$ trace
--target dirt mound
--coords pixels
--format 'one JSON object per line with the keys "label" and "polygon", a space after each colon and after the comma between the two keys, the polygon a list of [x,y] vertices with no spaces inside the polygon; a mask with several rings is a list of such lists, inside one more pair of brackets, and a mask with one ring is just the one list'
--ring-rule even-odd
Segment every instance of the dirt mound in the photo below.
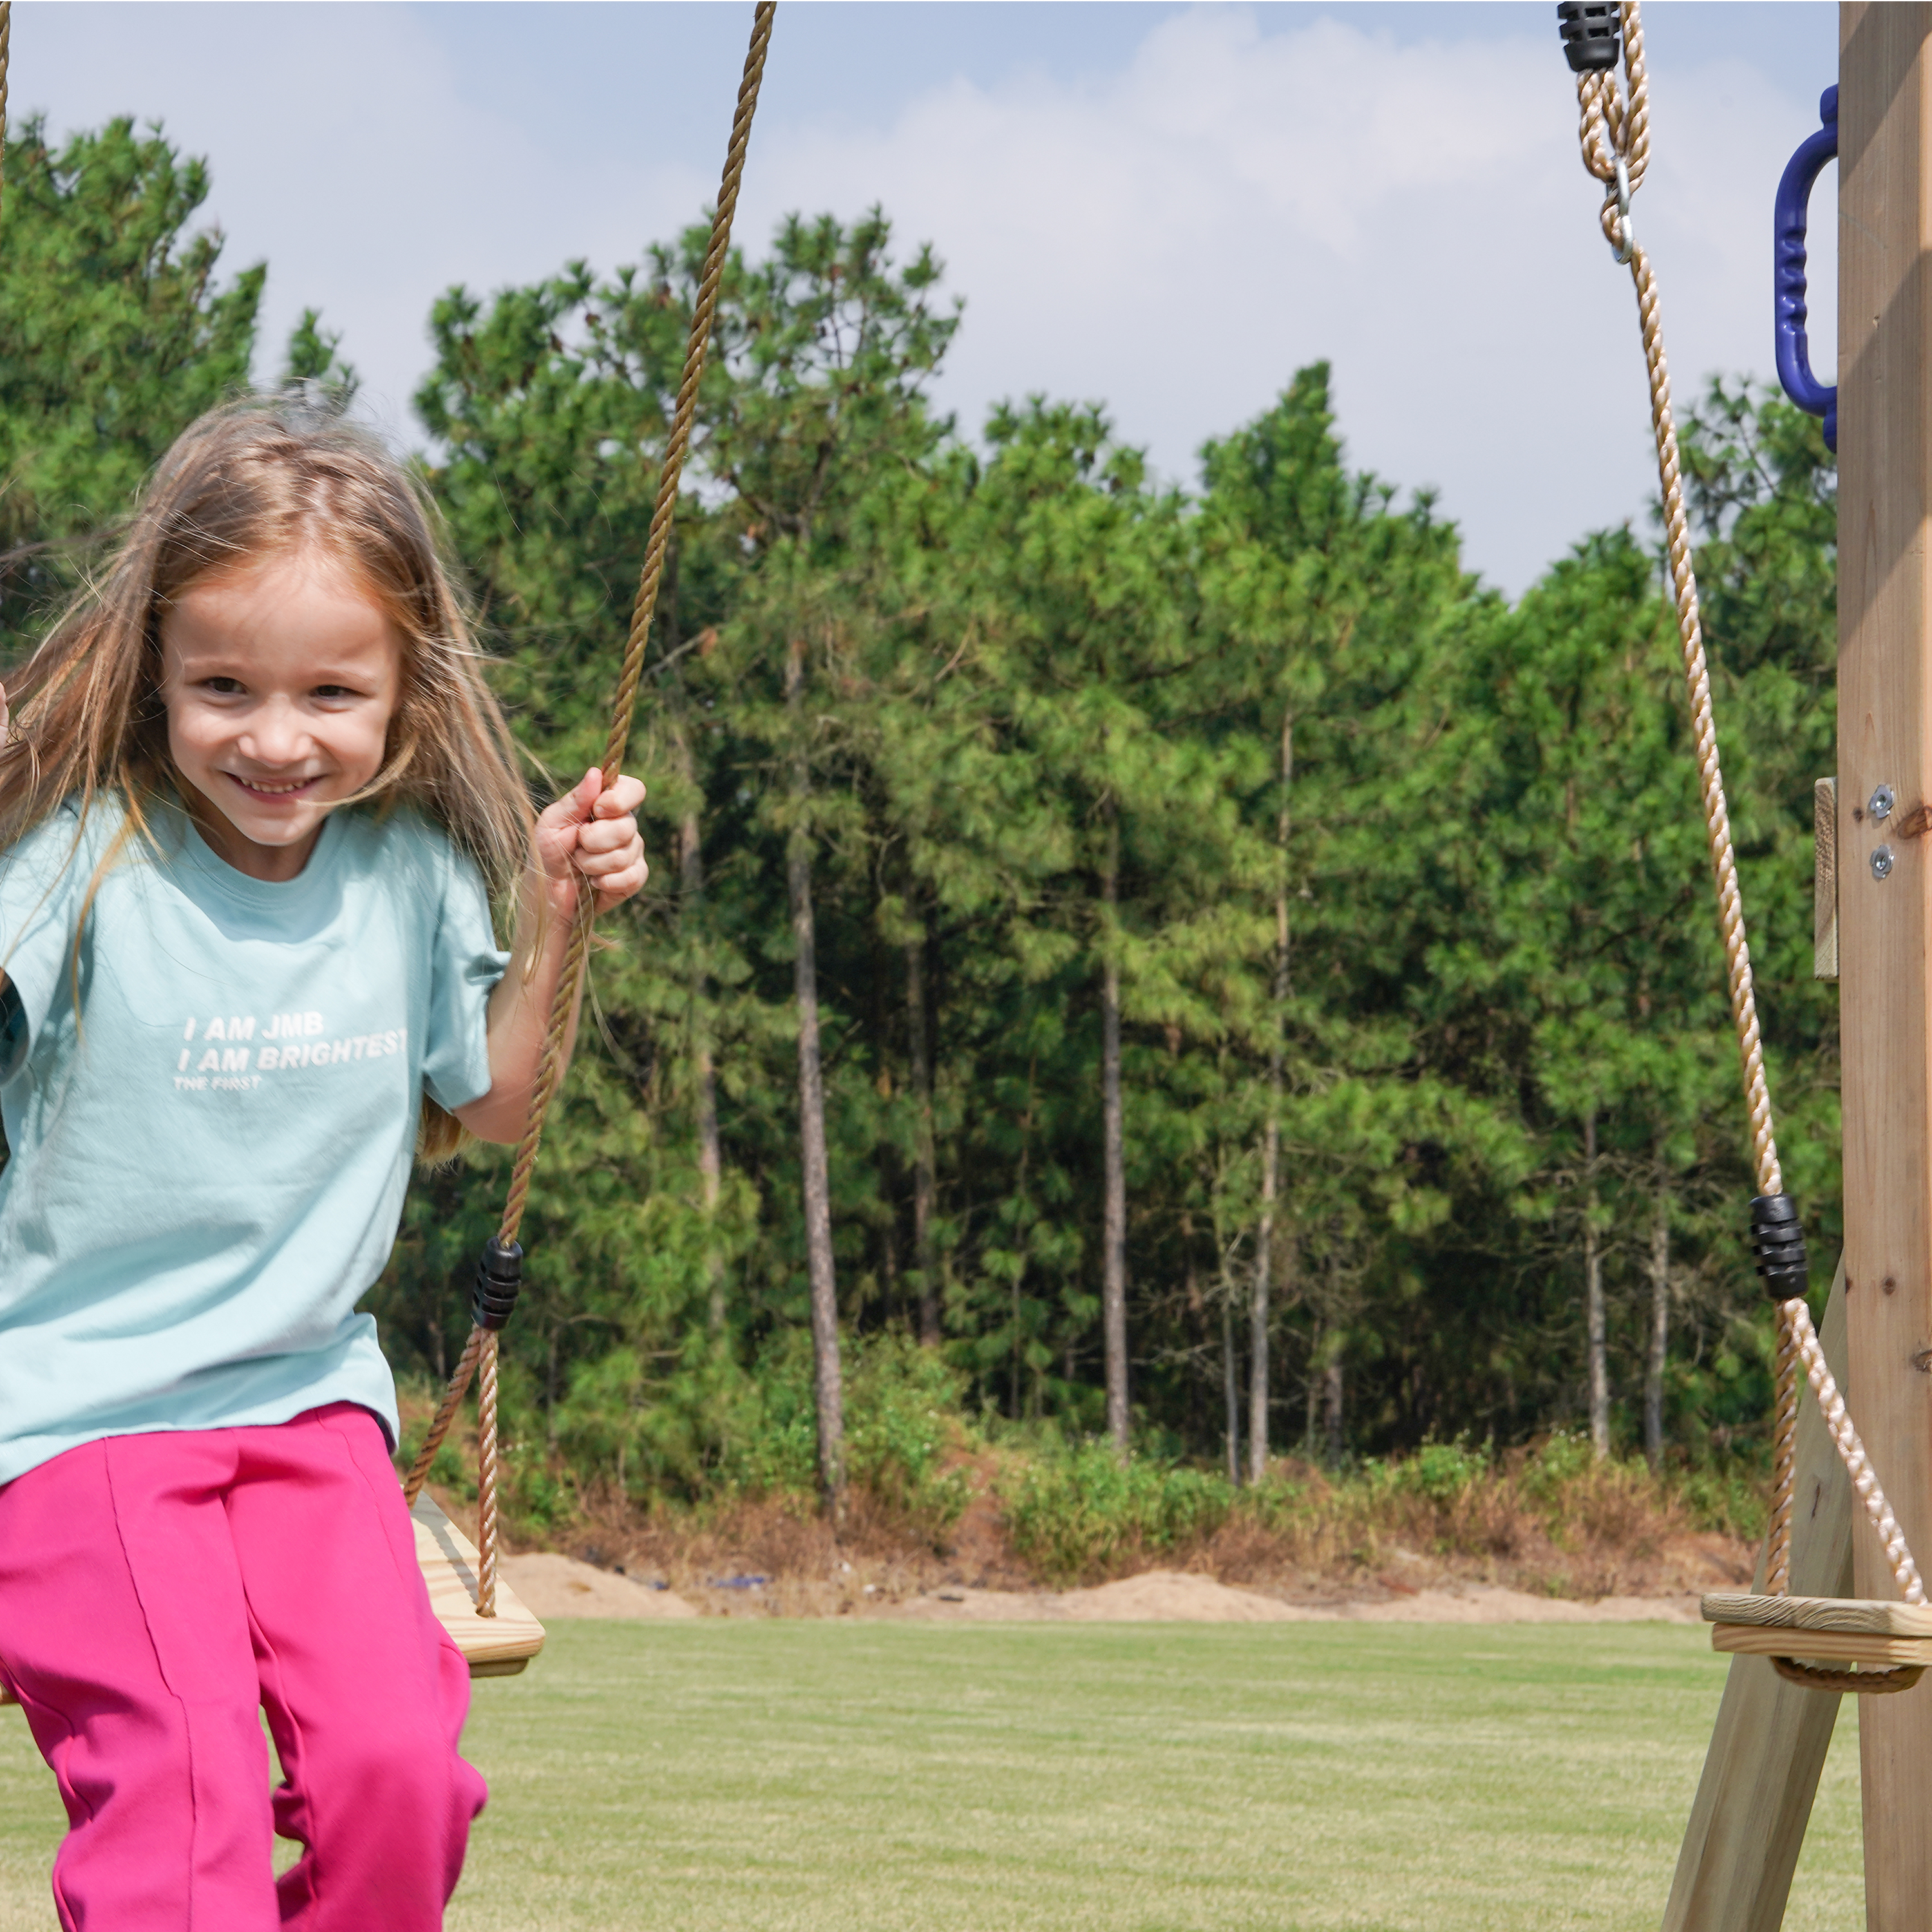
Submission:
{"label": "dirt mound", "polygon": [[1663,1622],[1694,1624],[1700,1621],[1696,1596],[1610,1596],[1590,1602],[1562,1599],[1502,1587],[1475,1585],[1452,1589],[1426,1589],[1387,1601],[1342,1605],[1316,1615],[1337,1620],[1385,1622],[1483,1624]]}
{"label": "dirt mound", "polygon": [[1072,1621],[1258,1622],[1299,1620],[1304,1614],[1284,1602],[1256,1592],[1230,1587],[1204,1575],[1155,1570],[1093,1588],[1065,1592],[1058,1599],[1060,1615]]}
{"label": "dirt mound", "polygon": [[1093,1588],[1060,1592],[1018,1592],[960,1588],[866,1606],[867,1612],[884,1617],[934,1622],[1251,1622],[1306,1620],[1312,1613],[1258,1592],[1230,1588],[1205,1575],[1155,1570]]}
{"label": "dirt mound", "polygon": [[622,1620],[692,1618],[700,1614],[695,1607],[674,1592],[646,1587],[622,1576],[556,1552],[533,1552],[505,1556],[502,1562],[502,1573],[512,1589],[538,1620],[544,1622],[579,1618]]}
{"label": "dirt mound", "polygon": [[1385,1601],[1295,1604],[1262,1592],[1232,1588],[1199,1574],[1154,1570],[1091,1588],[1054,1594],[958,1588],[865,1607],[869,1615],[934,1622],[1336,1622],[1470,1624],[1698,1622],[1696,1598],[1616,1597],[1584,1603],[1484,1586],[1416,1592]]}

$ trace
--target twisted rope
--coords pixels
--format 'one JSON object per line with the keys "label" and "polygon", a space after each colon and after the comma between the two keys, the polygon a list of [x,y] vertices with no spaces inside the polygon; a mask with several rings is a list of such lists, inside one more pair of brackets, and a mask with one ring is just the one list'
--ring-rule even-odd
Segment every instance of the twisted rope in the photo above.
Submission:
{"label": "twisted rope", "polygon": [[[1607,190],[1599,217],[1606,240],[1632,271],[1648,375],[1669,562],[1734,1031],[1738,1042],[1757,1192],[1767,1196],[1783,1192],[1742,906],[1718,746],[1654,271],[1629,224],[1628,201],[1646,172],[1650,145],[1647,80],[1639,0],[1624,0],[1620,10],[1625,83],[1620,92],[1614,70],[1579,74],[1580,145],[1585,169]],[[1798,1298],[1780,1304],[1773,1509],[1767,1587],[1771,1594],[1788,1594],[1799,1367],[1802,1364],[1838,1450],[1880,1541],[1900,1594],[1908,1604],[1925,1600],[1920,1574],[1823,1357],[1806,1302]],[[1778,1658],[1780,1674],[1820,1688],[1876,1692],[1908,1688],[1920,1674],[1916,1668],[1868,1673],[1823,1670]]]}
{"label": "twisted rope", "polygon": [[1797,1330],[1781,1304],[1777,1311],[1778,1346],[1777,1356],[1773,1494],[1766,1587],[1772,1596],[1789,1594],[1792,1518],[1795,1496],[1796,1437],[1799,1413],[1798,1374],[1799,1351]]}
{"label": "twisted rope", "polygon": [[0,160],[4,160],[4,141],[8,99],[8,83],[10,46],[10,20],[11,0],[0,0]]}
{"label": "twisted rope", "polygon": [[1878,1695],[1912,1689],[1923,1674],[1924,1666],[1901,1666],[1880,1670],[1848,1670],[1800,1664],[1788,1658],[1776,1657],[1769,1659],[1778,1676],[1803,1688],[1842,1694]]}
{"label": "twisted rope", "polygon": [[1915,1561],[1850,1417],[1845,1400],[1832,1374],[1803,1301],[1796,1300],[1781,1304],[1780,1312],[1791,1318],[1807,1378],[1870,1523],[1876,1533],[1902,1598],[1910,1604],[1925,1602],[1924,1588]]}
{"label": "twisted rope", "polygon": [[[775,12],[775,0],[758,1],[707,250],[701,271],[673,420],[666,442],[650,527],[602,760],[604,784],[609,787],[620,774],[668,548],[742,178]],[[412,1505],[479,1362],[478,1614],[494,1616],[498,1560],[497,1336],[480,1328],[474,1328],[404,1487]],[[550,1013],[523,1136],[518,1150],[497,1238],[506,1246],[517,1240],[548,1109],[562,1072],[566,1044],[578,997],[595,910],[595,892],[580,890],[578,910]]]}

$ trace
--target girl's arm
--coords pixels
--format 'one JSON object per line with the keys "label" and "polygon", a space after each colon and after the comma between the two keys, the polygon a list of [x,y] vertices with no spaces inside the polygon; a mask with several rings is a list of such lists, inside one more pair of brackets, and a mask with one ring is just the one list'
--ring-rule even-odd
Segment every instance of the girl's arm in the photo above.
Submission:
{"label": "girl's arm", "polygon": [[[524,872],[510,966],[490,997],[488,1012],[488,1043],[492,1084],[489,1093],[455,1111],[464,1127],[484,1140],[513,1144],[521,1136],[575,914],[579,876],[595,884],[598,911],[606,911],[640,890],[649,874],[634,814],[646,795],[642,783],[622,776],[605,791],[600,772],[592,768],[576,788],[541,814],[534,831],[532,863]],[[573,1009],[564,1051],[566,1066],[574,1039],[578,1014]]]}

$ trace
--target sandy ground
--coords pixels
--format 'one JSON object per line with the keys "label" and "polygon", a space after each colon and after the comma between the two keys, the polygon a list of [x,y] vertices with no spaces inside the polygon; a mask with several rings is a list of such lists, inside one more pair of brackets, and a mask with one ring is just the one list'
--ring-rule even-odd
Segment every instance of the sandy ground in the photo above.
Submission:
{"label": "sandy ground", "polygon": [[674,1592],[649,1587],[620,1575],[558,1553],[537,1552],[506,1556],[502,1563],[502,1574],[518,1596],[541,1622],[581,1618],[620,1620],[692,1618],[700,1615],[697,1607]]}
{"label": "sandy ground", "polygon": [[957,1590],[905,1600],[872,1612],[880,1616],[946,1621],[1281,1622],[1355,1621],[1377,1622],[1486,1624],[1657,1622],[1698,1622],[1697,1598],[1616,1597],[1588,1603],[1556,1599],[1491,1586],[1423,1590],[1382,1601],[1312,1606],[1292,1604],[1261,1592],[1234,1588],[1198,1574],[1154,1570],[1097,1587],[1056,1594]]}
{"label": "sandy ground", "polygon": [[[1094,1588],[1053,1593],[952,1588],[894,1600],[844,1599],[848,1612],[888,1619],[955,1622],[1292,1622],[1353,1621],[1387,1623],[1483,1624],[1699,1622],[1696,1597],[1614,1597],[1587,1603],[1549,1598],[1496,1586],[1476,1586],[1416,1591],[1385,1600],[1313,1606],[1290,1604],[1259,1592],[1230,1587],[1201,1574],[1155,1570]],[[505,1575],[518,1595],[542,1622],[583,1618],[635,1620],[692,1618],[704,1612],[675,1591],[652,1588],[560,1554],[534,1552],[505,1558]]]}

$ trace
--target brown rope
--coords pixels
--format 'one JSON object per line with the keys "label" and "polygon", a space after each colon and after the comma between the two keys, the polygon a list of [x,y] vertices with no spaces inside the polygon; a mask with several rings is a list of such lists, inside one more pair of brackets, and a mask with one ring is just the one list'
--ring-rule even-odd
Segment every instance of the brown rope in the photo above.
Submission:
{"label": "brown rope", "polygon": [[1900,1692],[1913,1688],[1924,1673],[1924,1666],[1901,1666],[1880,1670],[1847,1670],[1800,1664],[1791,1658],[1775,1656],[1770,1660],[1778,1676],[1802,1687],[1843,1694],[1875,1695]]}
{"label": "brown rope", "polygon": [[[1624,0],[1620,9],[1625,86],[1621,94],[1613,70],[1579,74],[1580,142],[1585,168],[1607,189],[1600,218],[1606,239],[1632,271],[1648,379],[1667,548],[1734,1030],[1737,1036],[1758,1192],[1773,1196],[1783,1192],[1738,883],[1718,747],[1654,272],[1629,224],[1628,202],[1646,171],[1650,146],[1646,68],[1638,0]],[[1766,1585],[1772,1594],[1788,1594],[1798,1375],[1801,1365],[1906,1602],[1923,1603],[1924,1591],[1913,1558],[1826,1362],[1805,1300],[1797,1298],[1780,1304],[1773,1511]],[[1779,1659],[1780,1674],[1822,1688],[1877,1690],[1908,1688],[1917,1671],[1864,1674],[1818,1670]]]}
{"label": "brown rope", "polygon": [[[11,0],[0,0],[0,164],[4,164],[4,142],[8,99],[8,86],[10,45],[10,18]],[[4,166],[0,165],[0,174],[4,174]]]}
{"label": "brown rope", "polygon": [[1789,1594],[1792,1528],[1795,1493],[1796,1436],[1799,1412],[1797,1372],[1799,1352],[1796,1329],[1781,1304],[1777,1311],[1778,1346],[1777,1358],[1773,1496],[1765,1588],[1771,1595]]}
{"label": "brown rope", "polygon": [[467,1390],[486,1330],[473,1326],[464,1348],[444,1394],[423,1444],[411,1468],[404,1485],[406,1498],[412,1507],[426,1480],[430,1466]]}
{"label": "brown rope", "polygon": [[[758,0],[707,250],[701,271],[680,384],[662,465],[658,487],[602,763],[607,787],[619,776],[668,547],[752,124],[775,14],[775,0]],[[405,1486],[412,1504],[479,1360],[478,1614],[494,1616],[498,1552],[496,1384],[497,1339],[494,1332],[474,1329]],[[548,1109],[561,1077],[566,1040],[579,994],[595,907],[595,892],[581,892],[499,1230],[503,1244],[514,1243],[523,1218]]]}

